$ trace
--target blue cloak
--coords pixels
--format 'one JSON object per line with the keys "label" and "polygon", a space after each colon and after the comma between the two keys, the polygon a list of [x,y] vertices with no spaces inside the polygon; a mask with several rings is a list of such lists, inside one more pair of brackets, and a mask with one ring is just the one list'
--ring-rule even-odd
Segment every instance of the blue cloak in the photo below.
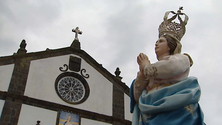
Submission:
{"label": "blue cloak", "polygon": [[199,101],[201,92],[200,87],[198,83],[197,78],[193,77],[188,77],[188,78],[178,83],[163,88],[159,90],[153,91],[147,94],[147,90],[144,90],[141,95],[139,99],[139,103],[137,104],[134,99],[133,88],[133,86],[135,79],[132,83],[130,89],[130,96],[131,100],[130,105],[130,112],[133,113],[132,125],[205,125],[203,121],[203,114],[198,102]]}

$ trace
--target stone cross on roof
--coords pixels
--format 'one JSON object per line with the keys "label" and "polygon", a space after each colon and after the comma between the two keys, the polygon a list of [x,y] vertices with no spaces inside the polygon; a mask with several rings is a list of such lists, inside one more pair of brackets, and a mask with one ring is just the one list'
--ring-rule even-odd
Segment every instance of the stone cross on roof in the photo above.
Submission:
{"label": "stone cross on roof", "polygon": [[72,32],[75,32],[75,40],[78,40],[78,34],[82,34],[82,31],[79,30],[79,27],[76,27],[76,29],[72,29]]}

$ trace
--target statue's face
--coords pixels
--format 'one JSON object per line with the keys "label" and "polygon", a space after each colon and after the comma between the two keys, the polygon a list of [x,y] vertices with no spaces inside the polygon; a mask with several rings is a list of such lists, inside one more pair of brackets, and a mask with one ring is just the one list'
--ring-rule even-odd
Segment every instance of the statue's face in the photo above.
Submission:
{"label": "statue's face", "polygon": [[167,41],[165,37],[160,37],[157,41],[155,45],[155,53],[156,53],[158,57],[164,54],[169,54],[170,48],[169,49]]}

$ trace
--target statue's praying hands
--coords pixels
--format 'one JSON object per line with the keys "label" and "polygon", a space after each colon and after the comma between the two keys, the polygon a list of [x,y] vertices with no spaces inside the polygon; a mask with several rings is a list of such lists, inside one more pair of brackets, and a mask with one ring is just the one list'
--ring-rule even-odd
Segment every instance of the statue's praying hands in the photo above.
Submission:
{"label": "statue's praying hands", "polygon": [[150,65],[151,64],[149,59],[147,55],[143,53],[140,53],[137,57],[137,62],[139,66],[139,70],[140,70],[138,75],[141,80],[145,80],[146,78],[144,74],[144,69],[146,65]]}

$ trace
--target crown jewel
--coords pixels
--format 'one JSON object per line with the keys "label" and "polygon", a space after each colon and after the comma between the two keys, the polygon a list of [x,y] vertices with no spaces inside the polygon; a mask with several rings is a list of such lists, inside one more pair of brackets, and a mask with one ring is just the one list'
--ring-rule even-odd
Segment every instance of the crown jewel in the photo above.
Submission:
{"label": "crown jewel", "polygon": [[[180,7],[178,11],[177,12],[177,13],[173,11],[169,11],[165,13],[164,20],[160,25],[159,28],[159,37],[165,34],[169,34],[171,36],[175,38],[179,41],[180,41],[183,36],[184,35],[186,30],[185,26],[186,26],[188,20],[188,16],[180,11],[183,10],[183,7]],[[172,21],[176,19],[177,17],[180,23],[176,23],[175,20],[173,23]],[[172,16],[172,17],[168,19],[168,15],[171,13],[175,16]],[[183,15],[185,16],[184,21],[182,20],[180,16]]]}

